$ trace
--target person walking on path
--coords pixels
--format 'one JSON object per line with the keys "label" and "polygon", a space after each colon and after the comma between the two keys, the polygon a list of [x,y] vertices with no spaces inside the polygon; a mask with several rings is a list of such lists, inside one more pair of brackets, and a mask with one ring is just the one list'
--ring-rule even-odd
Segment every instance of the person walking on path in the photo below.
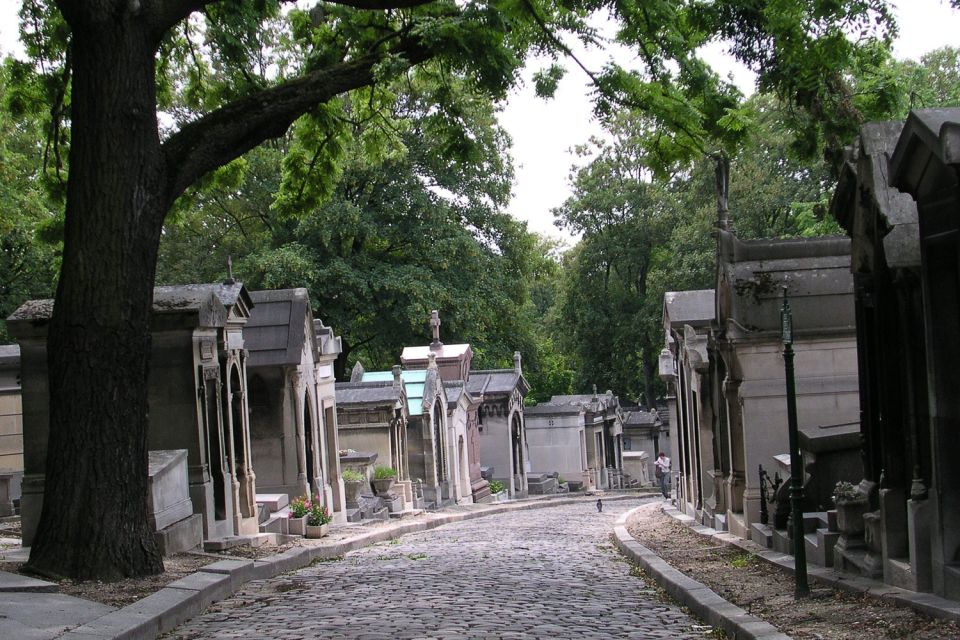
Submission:
{"label": "person walking on path", "polygon": [[655,461],[655,476],[659,484],[662,495],[666,499],[670,499],[670,490],[669,485],[671,461],[664,452],[659,452],[657,459]]}

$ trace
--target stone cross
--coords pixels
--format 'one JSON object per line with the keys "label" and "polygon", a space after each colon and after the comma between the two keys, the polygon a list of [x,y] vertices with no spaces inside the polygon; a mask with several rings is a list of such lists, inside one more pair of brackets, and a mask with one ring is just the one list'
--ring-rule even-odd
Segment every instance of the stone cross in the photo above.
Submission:
{"label": "stone cross", "polygon": [[227,278],[223,283],[227,285],[232,285],[236,282],[233,276],[232,269],[232,258],[229,254],[227,257],[227,266],[228,274]]}
{"label": "stone cross", "polygon": [[439,329],[441,323],[438,312],[437,310],[432,310],[431,315],[430,324],[432,332],[432,344],[440,344]]}

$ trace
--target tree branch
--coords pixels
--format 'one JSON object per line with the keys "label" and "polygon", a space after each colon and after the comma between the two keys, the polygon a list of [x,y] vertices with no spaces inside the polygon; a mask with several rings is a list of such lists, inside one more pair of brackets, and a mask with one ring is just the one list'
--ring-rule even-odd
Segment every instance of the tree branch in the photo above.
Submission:
{"label": "tree branch", "polygon": [[[351,61],[335,64],[239,99],[185,126],[163,144],[168,176],[167,196],[171,202],[202,175],[242,155],[266,140],[282,136],[296,119],[316,106],[338,95],[374,83],[373,67],[382,60],[383,54],[368,54]],[[403,53],[411,66],[429,58],[434,54],[422,47],[411,43],[398,53]]]}

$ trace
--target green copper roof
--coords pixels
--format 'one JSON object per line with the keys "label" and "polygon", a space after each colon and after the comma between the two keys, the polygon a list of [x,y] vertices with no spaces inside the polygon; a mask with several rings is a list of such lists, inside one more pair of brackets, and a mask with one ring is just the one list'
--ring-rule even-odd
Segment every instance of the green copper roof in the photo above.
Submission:
{"label": "green copper roof", "polygon": [[[410,415],[422,415],[424,391],[427,374],[427,370],[403,370],[401,374],[401,379],[404,384]],[[394,380],[392,371],[379,371],[377,372],[365,372],[362,377],[361,382],[386,382]]]}

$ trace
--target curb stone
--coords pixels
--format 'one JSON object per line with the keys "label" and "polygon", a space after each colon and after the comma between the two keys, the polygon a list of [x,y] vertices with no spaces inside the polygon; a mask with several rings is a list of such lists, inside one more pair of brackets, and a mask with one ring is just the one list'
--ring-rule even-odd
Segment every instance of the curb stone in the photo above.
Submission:
{"label": "curb stone", "polygon": [[[256,561],[228,558],[205,567],[130,605],[94,619],[60,636],[66,640],[153,640],[199,614],[211,604],[231,596],[250,580],[265,579],[306,567],[316,561],[340,557],[351,551],[413,533],[430,530],[448,524],[486,516],[593,500],[597,495],[556,498],[539,498],[498,504],[488,509],[455,513],[431,512],[437,515],[429,520],[410,522],[360,535],[330,544],[299,547]],[[616,501],[642,499],[649,496],[643,493],[605,494],[601,496],[605,501]]]}
{"label": "curb stone", "polygon": [[768,623],[750,614],[741,608],[727,601],[706,586],[680,572],[632,537],[626,527],[627,520],[640,506],[620,516],[616,522],[612,536],[613,541],[623,554],[638,565],[647,573],[675,600],[714,627],[721,629],[734,640],[792,640],[790,636],[784,634]]}
{"label": "curb stone", "polygon": [[[853,594],[867,594],[882,601],[899,607],[908,608],[932,617],[956,622],[960,622],[960,603],[930,593],[910,591],[867,578],[808,563],[808,577],[831,587]],[[748,540],[701,525],[692,526],[695,521],[691,517],[681,513],[675,506],[664,505],[663,512],[679,522],[688,525],[690,529],[701,535],[712,538],[729,546],[733,546],[793,575],[795,569],[793,556],[773,551]]]}

